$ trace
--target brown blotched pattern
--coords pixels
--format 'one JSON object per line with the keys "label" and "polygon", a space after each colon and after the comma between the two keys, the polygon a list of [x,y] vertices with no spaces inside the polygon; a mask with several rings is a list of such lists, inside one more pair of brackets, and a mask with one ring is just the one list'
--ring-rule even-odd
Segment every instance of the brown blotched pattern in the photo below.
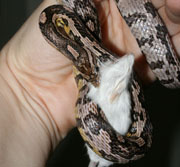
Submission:
{"label": "brown blotched pattern", "polygon": [[130,28],[132,33],[135,37],[143,54],[144,54],[149,65],[152,70],[162,85],[168,88],[180,88],[180,63],[175,51],[172,45],[168,31],[157,11],[151,2],[151,0],[137,0],[139,1],[131,0],[116,0],[118,9],[123,17]]}
{"label": "brown blotched pattern", "polygon": [[[99,70],[103,64],[108,61],[115,62],[119,57],[109,51],[100,44],[89,31],[94,32],[95,36],[100,36],[100,32],[97,27],[98,26],[97,21],[87,21],[86,13],[84,15],[85,10],[80,10],[83,6],[75,0],[70,1],[66,0],[67,3],[73,3],[71,8],[61,5],[54,5],[47,8],[41,13],[39,23],[41,32],[47,41],[73,62],[74,66],[74,73],[79,91],[79,95],[76,106],[76,116],[78,128],[84,140],[97,154],[110,161],[125,163],[141,158],[145,154],[152,144],[152,126],[149,120],[148,114],[143,104],[143,97],[142,90],[135,74],[132,76],[132,80],[129,84],[129,91],[131,92],[132,108],[131,112],[132,118],[132,124],[127,134],[124,136],[116,132],[108,122],[101,108],[87,96],[89,89],[89,84],[93,84],[96,88],[99,84]],[[78,5],[78,11],[74,12],[74,5]],[[95,26],[88,26],[93,22]],[[93,9],[93,5],[91,5],[91,10]],[[83,12],[82,16],[78,16]],[[85,1],[80,2],[85,4]],[[91,4],[93,2],[87,1]],[[94,15],[93,17],[97,19]],[[86,28],[86,26],[90,27]]]}

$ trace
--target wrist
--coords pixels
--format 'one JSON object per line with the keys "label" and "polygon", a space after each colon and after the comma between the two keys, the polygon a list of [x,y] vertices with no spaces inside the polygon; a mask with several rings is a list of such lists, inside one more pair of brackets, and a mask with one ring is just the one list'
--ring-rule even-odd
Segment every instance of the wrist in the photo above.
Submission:
{"label": "wrist", "polygon": [[[74,107],[77,95],[77,90],[73,75],[72,74],[72,63],[55,49],[47,43],[40,32],[38,24],[40,12],[46,7],[56,3],[56,0],[48,1],[50,0],[45,0],[21,28],[19,31],[8,44],[4,47],[2,52],[4,59],[1,63],[3,66],[6,62],[5,69],[12,75],[9,77],[3,72],[4,77],[10,79],[6,82],[12,83],[12,77],[14,77],[14,83],[11,84],[12,90],[17,84],[19,89],[16,93],[19,97],[20,95],[25,98],[19,100],[31,106],[37,106],[33,111],[38,112],[45,115],[40,115],[49,121],[41,123],[49,126],[54,129],[49,130],[51,135],[51,140],[59,140],[59,136],[65,136],[69,130],[75,126]],[[25,92],[28,97],[24,97]],[[36,104],[31,104],[34,102]],[[3,71],[4,69],[0,70]]]}
{"label": "wrist", "polygon": [[11,70],[5,62],[6,58],[2,52],[1,56],[0,71],[1,72],[0,85],[2,89],[0,91],[1,96],[0,111],[0,125],[1,129],[0,138],[0,148],[4,147],[0,151],[1,161],[0,166],[12,166],[16,167],[20,166],[33,166],[35,167],[44,166],[47,158],[48,158],[50,150],[54,148],[51,147],[55,147],[58,141],[53,140],[51,139],[55,139],[53,132],[54,132],[54,127],[53,129],[51,124],[47,120],[50,118],[45,115],[48,113],[44,113],[39,110],[39,112],[34,112],[34,108],[38,108],[39,107],[26,90],[23,89],[18,81],[14,76]]}

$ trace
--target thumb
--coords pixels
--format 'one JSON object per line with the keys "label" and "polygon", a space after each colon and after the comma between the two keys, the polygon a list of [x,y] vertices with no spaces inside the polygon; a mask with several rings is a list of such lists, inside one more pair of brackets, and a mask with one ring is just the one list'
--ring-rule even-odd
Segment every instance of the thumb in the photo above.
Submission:
{"label": "thumb", "polygon": [[54,83],[59,83],[72,73],[72,64],[70,60],[69,60],[58,51],[46,42],[39,28],[38,21],[39,23],[39,16],[43,9],[50,5],[59,4],[54,0],[45,0],[33,13],[27,21],[23,25],[20,29],[14,36],[5,46],[2,51],[6,53],[11,55],[8,60],[9,60],[10,64],[14,71],[18,70],[16,74],[21,72],[22,73],[28,74],[34,78],[36,78]]}
{"label": "thumb", "polygon": [[166,12],[170,20],[175,23],[180,23],[180,0],[166,0]]}
{"label": "thumb", "polygon": [[[77,89],[76,84],[74,78],[72,74],[72,62],[64,56],[58,51],[46,42],[41,32],[38,24],[39,20],[40,13],[47,7],[51,5],[58,4],[56,0],[44,0],[40,5],[33,13],[30,17],[23,25],[20,29],[8,43],[3,48],[0,53],[0,66],[3,76],[7,81],[9,83],[12,90],[17,89],[16,95],[19,100],[23,106],[22,108],[29,108],[28,112],[38,113],[39,117],[42,122],[44,119],[50,120],[49,115],[54,121],[58,128],[57,132],[64,136],[65,136],[68,131],[75,126],[74,106],[77,96]],[[51,125],[52,122],[46,122],[47,128],[52,126]],[[48,130],[53,133],[57,130]],[[39,107],[34,107],[34,104],[36,104]],[[28,98],[23,95],[28,94]],[[45,113],[43,116],[39,114]]]}

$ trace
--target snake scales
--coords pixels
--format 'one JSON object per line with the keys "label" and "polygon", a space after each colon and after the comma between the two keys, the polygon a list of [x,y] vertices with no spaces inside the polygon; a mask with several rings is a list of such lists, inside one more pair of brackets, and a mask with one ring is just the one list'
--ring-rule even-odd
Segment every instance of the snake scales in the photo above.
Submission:
{"label": "snake scales", "polygon": [[[75,77],[79,91],[79,95],[76,105],[76,115],[78,128],[83,138],[91,149],[92,149],[100,156],[112,162],[126,163],[143,157],[151,146],[152,142],[152,126],[147,112],[144,105],[144,99],[142,90],[135,72],[131,74],[125,88],[124,89],[129,92],[131,104],[130,113],[131,111],[131,120],[132,122],[127,133],[122,135],[115,130],[110,124],[101,106],[88,95],[92,87],[97,88],[101,86],[101,70],[108,62],[116,64],[120,58],[116,55],[105,48],[101,43],[101,34],[97,17],[97,13],[92,1],[88,0],[64,0],[64,5],[54,5],[47,8],[41,13],[39,23],[41,32],[47,41],[69,59],[72,60]],[[116,0],[117,7],[130,28],[137,41],[151,68],[161,83],[168,88],[175,88],[180,87],[180,66],[174,50],[171,44],[167,30],[152,4],[150,0]]]}

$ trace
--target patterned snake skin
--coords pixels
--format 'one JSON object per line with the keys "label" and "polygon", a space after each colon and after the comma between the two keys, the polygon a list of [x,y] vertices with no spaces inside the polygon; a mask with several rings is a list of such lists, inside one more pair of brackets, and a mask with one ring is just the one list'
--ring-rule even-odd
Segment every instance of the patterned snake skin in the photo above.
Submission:
{"label": "patterned snake skin", "polygon": [[118,8],[121,14],[127,23],[131,30],[131,31],[136,38],[140,48],[142,52],[146,57],[146,59],[150,67],[158,79],[161,83],[163,85],[168,88],[180,88],[180,63],[177,56],[175,51],[171,43],[168,31],[153,5],[150,0],[137,0],[136,2],[133,0],[116,0]]}
{"label": "patterned snake skin", "polygon": [[[90,148],[103,158],[113,162],[127,163],[140,158],[146,153],[151,146],[152,142],[152,126],[147,112],[144,105],[144,100],[142,90],[136,75],[134,72],[130,83],[129,84],[129,91],[131,95],[131,115],[132,123],[126,135],[122,135],[115,131],[109,123],[104,113],[98,104],[88,97],[89,85],[96,87],[100,86],[100,68],[108,61],[115,62],[120,58],[105,48],[103,46],[100,42],[101,34],[97,17],[97,12],[91,0],[64,0],[64,5],[54,5],[47,8],[41,13],[39,23],[41,32],[47,41],[69,59],[74,63],[74,73],[79,91],[79,95],[76,105],[76,113],[77,125],[81,135]],[[162,84],[170,88],[179,87],[180,73],[179,67],[179,62],[171,45],[167,30],[158,15],[151,2],[147,0],[116,0],[117,7],[131,29],[136,38],[139,45],[153,71]]]}

